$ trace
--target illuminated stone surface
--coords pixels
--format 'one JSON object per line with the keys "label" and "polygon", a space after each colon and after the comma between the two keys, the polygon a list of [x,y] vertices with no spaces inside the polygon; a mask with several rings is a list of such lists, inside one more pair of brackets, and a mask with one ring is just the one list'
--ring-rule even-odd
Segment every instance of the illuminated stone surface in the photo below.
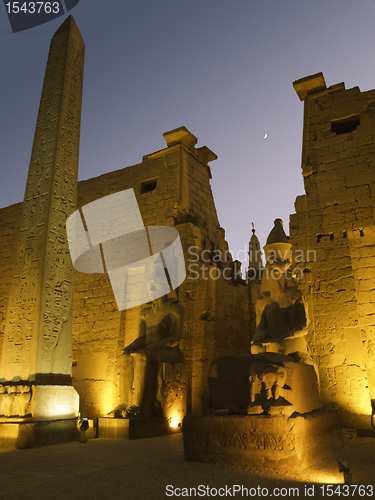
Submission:
{"label": "illuminated stone surface", "polygon": [[[72,343],[71,336],[72,326],[73,273],[65,231],[65,220],[76,208],[79,143],[84,57],[84,43],[73,18],[69,16],[56,32],[51,41],[33,145],[25,194],[20,221],[18,241],[15,252],[16,257],[10,291],[0,367],[0,381],[6,392],[0,396],[2,412],[5,417],[24,416],[37,418],[75,418],[78,410],[78,395],[71,385]],[[75,423],[70,426],[69,433],[74,430]]]}
{"label": "illuminated stone surface", "polygon": [[341,443],[335,418],[331,413],[324,410],[320,410],[307,414],[288,418],[282,415],[272,416],[255,415],[203,416],[186,416],[183,423],[183,435],[185,459],[193,461],[210,462],[217,464],[236,464],[260,467],[264,466],[280,468],[300,469],[320,462],[325,458],[330,457],[335,458],[337,453],[340,449]]}
{"label": "illuminated stone surface", "polygon": [[[318,372],[321,400],[329,407],[338,410],[342,424],[349,426],[370,427],[371,399],[375,401],[375,232],[374,218],[375,154],[374,132],[375,122],[375,90],[361,92],[358,87],[346,90],[343,82],[332,87],[311,89],[304,97],[304,119],[302,161],[302,170],[306,194],[297,198],[295,204],[296,213],[290,216],[290,233],[292,250],[313,251],[303,265],[306,269],[300,288],[307,300],[310,318],[307,339],[314,364]],[[306,85],[306,79],[301,79],[302,84]]]}

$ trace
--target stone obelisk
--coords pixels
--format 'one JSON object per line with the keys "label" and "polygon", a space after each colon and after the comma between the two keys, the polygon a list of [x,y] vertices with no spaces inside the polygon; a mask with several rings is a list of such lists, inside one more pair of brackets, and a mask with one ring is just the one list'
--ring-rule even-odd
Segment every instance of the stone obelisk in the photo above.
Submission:
{"label": "stone obelisk", "polygon": [[68,217],[76,208],[80,127],[84,60],[84,43],[73,17],[69,16],[55,33],[51,41],[36,127],[21,217],[16,259],[10,294],[0,367],[0,415],[3,421],[12,417],[40,419],[73,418],[78,414],[78,396],[71,384],[72,346],[71,336],[72,325],[73,270],[67,241],[65,224]]}

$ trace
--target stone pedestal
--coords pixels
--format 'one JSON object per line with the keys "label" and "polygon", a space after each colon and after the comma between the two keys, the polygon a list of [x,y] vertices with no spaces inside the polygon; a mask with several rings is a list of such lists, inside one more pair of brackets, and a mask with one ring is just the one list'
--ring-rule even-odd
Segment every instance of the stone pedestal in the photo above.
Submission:
{"label": "stone pedestal", "polygon": [[37,385],[6,385],[0,384],[0,417],[7,417],[12,418],[16,417],[23,418],[31,416],[36,419],[72,418],[76,418],[78,414],[79,404],[79,397],[74,388],[70,385]]}
{"label": "stone pedestal", "polygon": [[77,426],[77,418],[67,419],[55,419],[37,420],[33,418],[0,418],[0,448],[28,448],[36,445],[40,446],[42,445],[55,444],[79,439],[79,432]]}
{"label": "stone pedestal", "polygon": [[341,441],[334,415],[326,410],[318,410],[307,414],[290,417],[283,415],[234,415],[186,416],[183,422],[183,435],[185,459],[193,461],[279,468],[300,469],[320,462],[328,456],[335,460],[335,455],[340,449]]}
{"label": "stone pedestal", "polygon": [[77,417],[79,408],[79,397],[73,386],[34,386],[33,391],[34,395],[31,400],[31,413],[35,419],[41,419],[62,418],[69,419]]}
{"label": "stone pedestal", "polygon": [[39,445],[57,443],[77,439],[78,435],[77,424],[77,418],[79,406],[79,397],[73,386],[42,385],[34,386],[18,385],[0,385],[0,447],[23,448]]}

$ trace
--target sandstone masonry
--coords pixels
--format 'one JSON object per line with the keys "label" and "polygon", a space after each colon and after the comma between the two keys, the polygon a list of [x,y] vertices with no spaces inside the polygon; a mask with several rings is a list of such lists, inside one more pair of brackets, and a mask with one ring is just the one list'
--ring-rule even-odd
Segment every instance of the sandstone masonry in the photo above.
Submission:
{"label": "sandstone masonry", "polygon": [[305,263],[305,271],[302,285],[304,294],[308,302],[309,318],[309,346],[319,377],[321,399],[325,404],[338,410],[342,422],[348,425],[369,426],[369,416],[371,412],[371,400],[375,403],[375,270],[374,266],[375,244],[374,206],[375,202],[375,90],[362,93],[358,87],[346,90],[343,82],[326,89],[324,76],[320,73],[294,82],[297,93],[304,102],[304,121],[302,159],[302,170],[306,194],[297,198],[295,204],[296,213],[290,217],[290,234],[293,251],[302,250],[306,256],[310,249],[310,261]]}

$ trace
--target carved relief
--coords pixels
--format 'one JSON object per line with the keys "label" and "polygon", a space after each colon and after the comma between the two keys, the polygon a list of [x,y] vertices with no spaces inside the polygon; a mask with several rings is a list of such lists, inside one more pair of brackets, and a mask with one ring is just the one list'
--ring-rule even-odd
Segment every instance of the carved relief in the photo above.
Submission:
{"label": "carved relief", "polygon": [[25,385],[20,385],[6,386],[0,384],[0,416],[11,417],[23,417],[27,415],[29,410],[29,404],[31,400],[32,393],[30,387]]}
{"label": "carved relief", "polygon": [[287,433],[283,435],[263,433],[218,433],[196,432],[193,436],[195,447],[220,448],[230,447],[256,451],[265,450],[283,450],[289,452],[293,451],[295,447],[294,439]]}
{"label": "carved relief", "polygon": [[286,399],[290,387],[286,385],[287,375],[287,371],[284,366],[261,363],[256,363],[251,366],[249,374],[250,390],[250,401],[254,406],[258,405],[261,407],[261,411],[269,412],[271,406],[276,406],[280,407],[291,405],[291,403]]}

